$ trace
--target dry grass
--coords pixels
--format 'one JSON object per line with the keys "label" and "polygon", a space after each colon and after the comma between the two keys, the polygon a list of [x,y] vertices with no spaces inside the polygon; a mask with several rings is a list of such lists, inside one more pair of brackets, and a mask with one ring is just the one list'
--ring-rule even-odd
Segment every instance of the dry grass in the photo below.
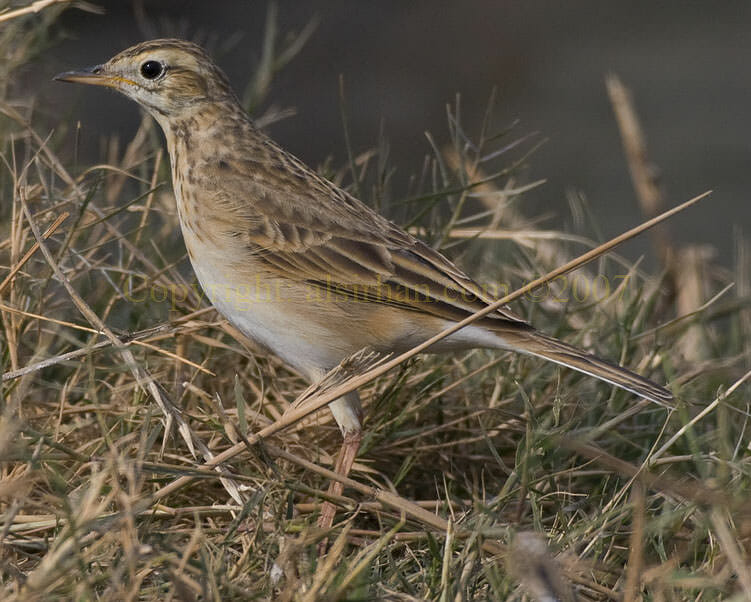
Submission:
{"label": "dry grass", "polygon": [[[675,410],[655,406],[570,371],[519,356],[474,351],[463,356],[418,356],[375,378],[362,388],[368,414],[366,439],[347,486],[327,557],[318,559],[316,516],[340,439],[327,411],[275,432],[307,385],[274,358],[259,352],[205,304],[184,256],[158,132],[148,118],[124,149],[113,143],[99,165],[72,168],[73,135],[63,122],[51,137],[12,91],[3,90],[0,228],[0,330],[2,385],[0,515],[2,599],[204,600],[433,599],[689,600],[746,599],[751,596],[748,427],[751,396],[751,256],[748,243],[740,240],[735,271],[709,265],[704,273],[707,296],[693,298],[689,315],[677,311],[675,267],[655,277],[624,258],[610,255],[514,305],[541,328],[670,383],[679,400]],[[385,144],[352,160],[334,176],[450,254],[487,283],[508,282],[510,290],[596,246],[590,232],[561,233],[523,215],[517,203],[527,189],[530,144],[507,132],[492,137],[490,119],[473,142],[463,133],[457,105],[449,112],[450,149],[431,156],[405,193],[392,192]],[[52,23],[55,2],[45,13],[8,19],[0,43],[6,72],[19,68]],[[352,382],[380,360],[366,355],[352,360],[294,406],[303,409],[322,394]],[[255,76],[252,98],[263,98],[271,76]],[[701,355],[686,358],[686,337],[702,340]],[[257,433],[275,433],[257,443]]]}

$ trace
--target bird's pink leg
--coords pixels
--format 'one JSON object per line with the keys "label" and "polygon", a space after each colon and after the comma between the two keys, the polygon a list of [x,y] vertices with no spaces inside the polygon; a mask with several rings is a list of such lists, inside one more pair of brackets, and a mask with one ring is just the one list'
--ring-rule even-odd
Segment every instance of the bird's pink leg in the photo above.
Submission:
{"label": "bird's pink leg", "polygon": [[[354,431],[350,431],[345,434],[344,438],[334,469],[336,473],[342,476],[348,476],[357,454],[362,440],[362,431],[358,429]],[[318,526],[324,529],[328,529],[332,526],[336,511],[336,506],[329,501],[325,501],[322,506],[320,515],[318,521]],[[332,481],[329,486],[328,493],[333,496],[341,496],[343,491],[343,484],[337,481]]]}

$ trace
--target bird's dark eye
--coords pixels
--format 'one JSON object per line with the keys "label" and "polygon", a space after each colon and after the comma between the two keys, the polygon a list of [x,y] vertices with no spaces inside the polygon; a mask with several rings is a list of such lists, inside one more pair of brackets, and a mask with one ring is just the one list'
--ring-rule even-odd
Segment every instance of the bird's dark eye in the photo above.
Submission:
{"label": "bird's dark eye", "polygon": [[161,75],[164,69],[163,65],[159,61],[150,60],[142,63],[140,70],[143,77],[147,79],[154,79]]}

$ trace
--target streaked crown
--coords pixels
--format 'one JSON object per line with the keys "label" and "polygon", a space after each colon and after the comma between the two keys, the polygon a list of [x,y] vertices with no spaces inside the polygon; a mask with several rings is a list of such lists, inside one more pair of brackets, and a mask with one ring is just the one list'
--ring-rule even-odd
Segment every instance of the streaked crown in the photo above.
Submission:
{"label": "streaked crown", "polygon": [[116,89],[144,107],[160,121],[178,118],[186,112],[191,112],[201,103],[229,102],[236,106],[238,101],[231,88],[227,77],[202,48],[195,44],[177,39],[157,39],[138,44],[119,53],[105,63],[90,68],[63,73],[55,77],[59,80],[105,86]]}

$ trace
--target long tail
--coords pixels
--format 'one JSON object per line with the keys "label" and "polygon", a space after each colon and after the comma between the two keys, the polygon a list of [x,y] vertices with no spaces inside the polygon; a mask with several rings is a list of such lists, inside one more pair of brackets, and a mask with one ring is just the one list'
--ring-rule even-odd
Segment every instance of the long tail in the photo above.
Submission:
{"label": "long tail", "polygon": [[563,342],[536,331],[528,331],[522,336],[510,338],[504,336],[508,341],[509,346],[515,350],[548,360],[597,378],[659,404],[670,405],[674,398],[670,391],[659,385],[623,367],[585,352]]}

